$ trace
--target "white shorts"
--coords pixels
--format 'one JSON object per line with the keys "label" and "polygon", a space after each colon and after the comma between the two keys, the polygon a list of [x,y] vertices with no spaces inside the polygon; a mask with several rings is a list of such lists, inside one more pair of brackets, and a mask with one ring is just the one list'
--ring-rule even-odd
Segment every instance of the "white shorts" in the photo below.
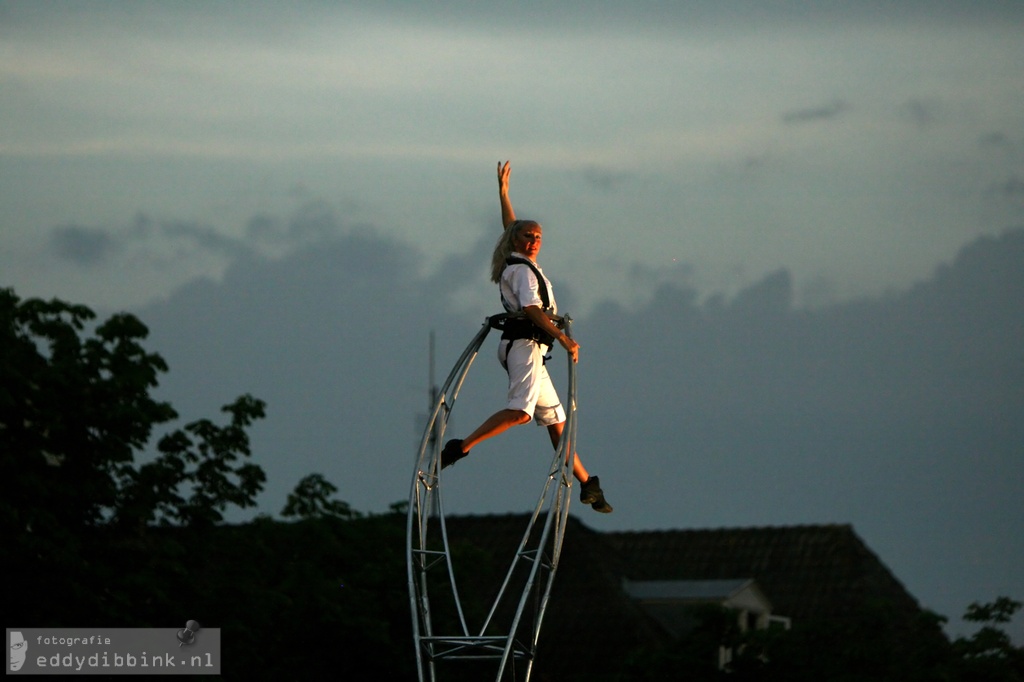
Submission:
{"label": "white shorts", "polygon": [[508,397],[506,407],[510,409],[523,411],[533,419],[538,425],[547,426],[564,422],[567,418],[543,361],[543,346],[528,339],[517,339],[513,341],[503,340],[498,345],[498,360],[508,373],[509,379]]}

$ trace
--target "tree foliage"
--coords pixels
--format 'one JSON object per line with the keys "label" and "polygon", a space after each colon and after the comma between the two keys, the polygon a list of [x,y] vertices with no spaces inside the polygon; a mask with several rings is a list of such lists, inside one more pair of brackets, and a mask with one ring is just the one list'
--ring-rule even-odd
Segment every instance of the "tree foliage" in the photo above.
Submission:
{"label": "tree foliage", "polygon": [[117,520],[123,522],[174,522],[186,525],[209,525],[223,520],[222,512],[229,506],[247,507],[254,506],[255,498],[265,481],[265,474],[258,465],[240,460],[251,454],[246,428],[254,421],[264,417],[264,402],[244,394],[221,410],[232,417],[226,426],[219,426],[207,419],[195,421],[162,437],[158,443],[159,457],[130,471],[121,489],[122,494]]}
{"label": "tree foliage", "polygon": [[1014,614],[1022,608],[1022,603],[1005,596],[1001,596],[991,603],[971,603],[964,616],[964,620],[979,624],[980,628],[971,637],[958,637],[953,644],[961,679],[966,681],[1007,682],[1024,682],[1024,647],[1016,647],[1007,633],[999,627],[1012,621]]}
{"label": "tree foliage", "polygon": [[266,477],[257,465],[242,460],[251,454],[246,428],[264,416],[264,402],[245,394],[222,409],[230,415],[230,423],[221,427],[204,418],[161,436],[155,458],[141,465],[135,460],[147,447],[155,430],[178,418],[173,406],[150,395],[167,366],[162,357],[142,347],[149,329],[132,314],[118,314],[88,330],[96,315],[89,308],[60,301],[20,300],[10,288],[0,292],[0,476],[3,482],[3,517],[7,530],[20,533],[115,524],[176,523],[188,525],[217,523],[228,506],[252,507]]}
{"label": "tree foliage", "polygon": [[346,502],[331,498],[337,491],[337,487],[328,481],[322,474],[316,473],[308,475],[299,481],[294,491],[288,495],[286,505],[282,511],[282,516],[286,518],[295,517],[302,519],[319,518],[328,518],[351,519],[359,516]]}
{"label": "tree foliage", "polygon": [[[0,521],[4,530],[3,567],[21,589],[6,591],[5,613],[63,620],[81,612],[119,617],[136,608],[114,584],[141,581],[150,596],[162,591],[155,576],[125,575],[123,560],[145,565],[152,556],[165,560],[159,572],[187,571],[179,547],[160,543],[144,531],[150,526],[208,527],[222,520],[227,506],[252,507],[266,477],[251,461],[247,428],[264,414],[263,402],[245,394],[224,408],[231,420],[222,426],[204,418],[173,429],[179,413],[168,403],[152,396],[161,374],[169,370],[163,358],[143,347],[149,329],[134,315],[119,313],[100,323],[90,308],[57,300],[21,299],[10,289],[0,289]],[[154,450],[150,443],[158,432],[162,433]]]}

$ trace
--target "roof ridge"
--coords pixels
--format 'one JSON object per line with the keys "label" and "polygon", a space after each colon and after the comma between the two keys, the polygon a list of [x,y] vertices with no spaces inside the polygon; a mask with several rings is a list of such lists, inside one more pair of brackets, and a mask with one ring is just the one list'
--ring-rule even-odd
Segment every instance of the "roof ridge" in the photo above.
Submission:
{"label": "roof ridge", "polygon": [[[747,531],[751,532],[770,530],[774,531],[785,530],[822,530],[831,529],[855,531],[852,522],[842,522],[771,524],[730,526],[724,525],[702,527],[637,529],[617,530],[601,530],[591,527],[578,517],[570,513],[567,518],[569,522],[601,536],[617,536],[633,534],[684,533],[716,532],[729,531],[736,532]],[[447,519],[472,520],[485,520],[517,518],[528,518],[532,514],[528,512],[487,512],[489,513],[448,515]]]}
{"label": "roof ridge", "polygon": [[640,529],[613,531],[598,531],[605,535],[617,536],[638,535],[674,534],[685,533],[719,533],[724,531],[733,532],[752,532],[775,531],[839,530],[855,532],[853,523],[841,523],[831,522],[818,524],[809,523],[774,525],[723,526],[679,528]]}

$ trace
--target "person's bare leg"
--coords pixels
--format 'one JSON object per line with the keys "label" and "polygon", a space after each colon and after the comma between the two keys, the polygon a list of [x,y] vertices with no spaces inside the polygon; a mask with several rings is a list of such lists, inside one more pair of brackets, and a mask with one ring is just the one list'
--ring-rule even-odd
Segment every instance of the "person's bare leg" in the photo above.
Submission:
{"label": "person's bare leg", "polygon": [[[579,456],[573,449],[573,443],[567,443],[567,449],[574,452],[573,471],[574,477],[581,482],[580,501],[589,504],[596,511],[603,513],[609,513],[614,510],[604,497],[603,491],[600,487],[598,478],[594,476],[592,481]],[[557,450],[564,428],[564,423],[548,425],[548,432],[553,445]],[[592,484],[588,489],[588,481]]]}
{"label": "person's bare leg", "polygon": [[462,452],[468,452],[478,443],[501,433],[514,426],[528,423],[531,418],[528,414],[520,410],[515,410],[506,408],[495,413],[469,435],[462,440]]}
{"label": "person's bare leg", "polygon": [[[574,475],[581,483],[585,483],[589,479],[589,475],[578,455],[574,453],[573,471]],[[548,425],[548,431],[553,447],[557,449],[559,444],[564,427],[564,421],[556,424]],[[572,449],[572,444],[568,443],[570,450]]]}

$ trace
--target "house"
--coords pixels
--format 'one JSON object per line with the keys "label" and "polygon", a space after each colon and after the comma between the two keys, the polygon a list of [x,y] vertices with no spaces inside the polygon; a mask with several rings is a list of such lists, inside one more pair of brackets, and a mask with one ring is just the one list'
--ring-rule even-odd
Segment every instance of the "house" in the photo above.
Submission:
{"label": "house", "polygon": [[[683,638],[700,626],[699,609],[708,606],[721,608],[735,614],[735,627],[741,633],[777,627],[788,630],[790,626],[790,618],[772,613],[772,606],[754,580],[747,579],[707,580],[623,580],[623,591],[676,640]],[[718,669],[727,670],[736,653],[735,648],[723,643],[718,646]]]}
{"label": "house", "polygon": [[788,630],[791,622],[788,617],[773,614],[771,604],[753,579],[699,580],[633,580],[623,578],[623,591],[635,601],[669,633],[678,639],[688,633],[694,626],[693,606],[716,605],[737,613],[737,626],[741,632],[766,629],[775,626]]}
{"label": "house", "polygon": [[[681,644],[696,624],[694,605],[712,605],[735,613],[738,630],[774,628],[792,631],[809,653],[835,664],[855,642],[859,657],[877,648],[881,653],[870,660],[907,658],[906,665],[920,665],[909,659],[940,647],[946,640],[934,618],[930,618],[879,558],[865,544],[850,525],[836,524],[769,527],[612,532],[598,533],[570,515],[560,562],[542,626],[534,679],[627,679],[608,674],[653,651],[669,651]],[[473,548],[479,555],[510,557],[528,521],[527,515],[450,517],[447,522],[451,543]],[[487,595],[506,564],[484,568],[478,563],[463,594],[481,590]],[[726,650],[718,663],[727,664],[730,654]]]}

